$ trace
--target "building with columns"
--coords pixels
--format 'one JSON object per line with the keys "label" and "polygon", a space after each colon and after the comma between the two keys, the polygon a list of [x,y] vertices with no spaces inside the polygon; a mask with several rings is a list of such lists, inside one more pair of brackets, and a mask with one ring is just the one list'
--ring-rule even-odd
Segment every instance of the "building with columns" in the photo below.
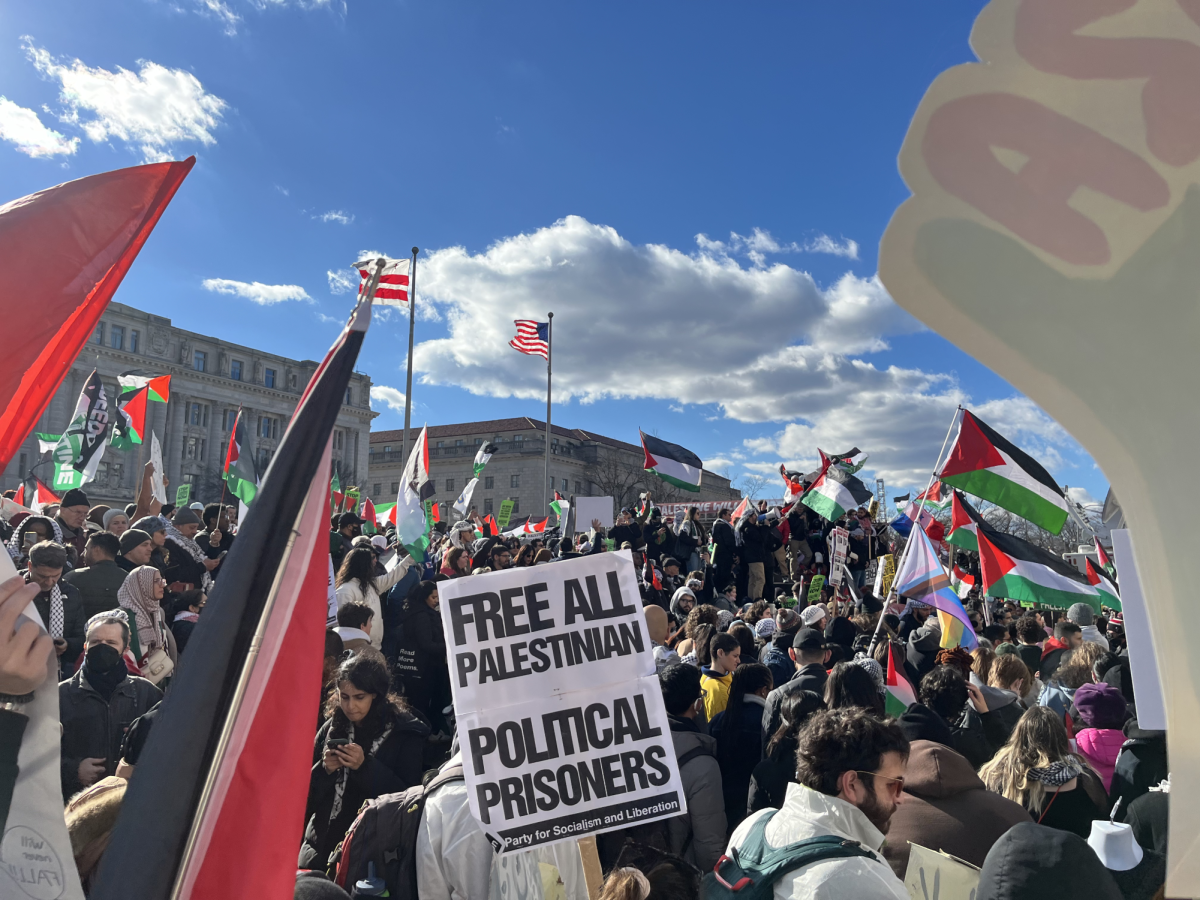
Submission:
{"label": "building with columns", "polygon": [[[296,405],[319,363],[311,360],[294,360],[173,326],[170,320],[113,301],[103,315],[91,340],[79,355],[34,431],[60,435],[72,417],[82,387],[93,369],[98,371],[110,403],[119,395],[117,375],[172,376],[169,403],[148,402],[145,444],[139,449],[122,452],[107,447],[95,481],[83,486],[92,504],[121,505],[133,501],[143,464],[149,461],[151,431],[160,439],[170,498],[179,484],[193,484],[192,497],[203,502],[217,502],[221,489],[220,477],[229,437],[239,406],[243,410],[252,453],[261,475],[276,450]],[[376,414],[370,410],[370,376],[355,372],[335,427],[333,455],[343,484],[354,484],[367,473],[370,424]],[[3,473],[0,488],[15,488],[31,469],[52,489],[53,464],[40,453],[36,436],[30,435]]]}
{"label": "building with columns", "polygon": [[[483,515],[498,511],[503,499],[514,500],[513,518],[547,516],[543,496],[553,497],[555,489],[564,496],[613,496],[616,508],[636,505],[639,492],[650,490],[656,502],[740,501],[740,492],[732,488],[728,479],[705,469],[699,494],[681,491],[643,470],[644,455],[642,447],[584,430],[552,426],[549,480],[544,491],[546,422],[524,417],[428,427],[430,477],[434,482],[443,522],[460,517],[449,509],[473,475],[472,461],[481,445],[491,441],[498,448],[482,473],[471,502]],[[402,430],[371,432],[365,491],[376,504],[395,501],[405,461],[402,446]],[[413,428],[409,435],[414,442],[421,429]]]}

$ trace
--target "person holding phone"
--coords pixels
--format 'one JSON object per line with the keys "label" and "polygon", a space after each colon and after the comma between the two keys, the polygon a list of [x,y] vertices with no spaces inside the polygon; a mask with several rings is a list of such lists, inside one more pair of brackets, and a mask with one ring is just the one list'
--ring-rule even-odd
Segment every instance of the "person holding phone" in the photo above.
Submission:
{"label": "person holding phone", "polygon": [[38,585],[39,593],[33,602],[54,642],[55,651],[60,661],[60,679],[66,679],[74,672],[76,663],[83,649],[85,623],[82,596],[76,587],[60,580],[67,565],[67,550],[61,545],[47,540],[35,544],[29,549],[27,569],[20,573],[27,583]]}
{"label": "person holding phone", "polygon": [[402,698],[390,692],[390,676],[383,660],[376,654],[365,650],[342,663],[335,677],[337,688],[328,701],[327,712],[329,716],[316,735],[306,815],[306,829],[297,867],[324,869],[334,848],[341,841],[363,803],[382,794],[402,791],[420,782],[427,739],[431,729],[429,723]]}
{"label": "person holding phone", "polygon": [[6,546],[16,568],[21,569],[27,565],[29,550],[37,543],[44,541],[53,541],[61,543],[61,535],[54,521],[48,517],[37,515],[29,515],[17,520],[17,527]]}

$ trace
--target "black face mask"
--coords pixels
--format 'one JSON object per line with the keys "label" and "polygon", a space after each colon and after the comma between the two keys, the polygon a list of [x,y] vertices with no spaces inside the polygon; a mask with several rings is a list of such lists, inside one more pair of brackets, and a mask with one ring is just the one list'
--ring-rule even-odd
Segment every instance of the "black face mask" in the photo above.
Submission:
{"label": "black face mask", "polygon": [[127,671],[123,656],[109,644],[96,644],[89,648],[86,654],[83,668],[84,674],[89,684],[106,700],[110,699],[117,686],[125,680]]}

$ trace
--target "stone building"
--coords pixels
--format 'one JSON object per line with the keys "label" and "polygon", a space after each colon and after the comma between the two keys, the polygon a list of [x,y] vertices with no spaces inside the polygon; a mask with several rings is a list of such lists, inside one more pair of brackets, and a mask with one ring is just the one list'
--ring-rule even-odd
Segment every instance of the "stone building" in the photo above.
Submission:
{"label": "stone building", "polygon": [[[179,484],[191,483],[193,497],[204,502],[218,501],[227,442],[239,406],[243,409],[252,451],[261,475],[279,445],[288,421],[319,362],[295,360],[174,327],[170,320],[113,301],[103,315],[90,341],[79,355],[34,431],[61,435],[72,416],[82,387],[93,369],[97,369],[110,402],[119,394],[117,375],[172,376],[169,403],[150,402],[147,406],[146,440],[141,449],[119,452],[108,446],[95,481],[83,486],[91,503],[111,505],[133,501],[142,466],[150,457],[150,432],[156,433],[161,443],[170,499]],[[336,424],[333,453],[343,483],[353,483],[367,472],[369,431],[372,418],[369,375],[355,373]],[[38,440],[31,434],[2,475],[2,489],[15,488],[31,467],[50,486],[54,465],[39,452]]]}
{"label": "stone building", "polygon": [[[543,497],[545,422],[523,417],[428,427],[430,473],[444,522],[459,517],[449,509],[472,476],[472,462],[481,444],[492,441],[498,448],[481,475],[471,502],[484,514],[498,510],[503,499],[514,499],[513,518],[548,516]],[[693,494],[674,488],[643,469],[644,454],[641,447],[591,432],[552,426],[549,494],[556,489],[564,496],[613,496],[617,507],[636,505],[639,492],[650,489],[656,501],[719,501],[740,499],[740,492],[731,487],[728,479],[706,470],[702,477],[701,492]],[[376,504],[395,501],[403,468],[402,430],[371,432],[365,490]],[[419,433],[419,427],[410,431],[412,441]]]}

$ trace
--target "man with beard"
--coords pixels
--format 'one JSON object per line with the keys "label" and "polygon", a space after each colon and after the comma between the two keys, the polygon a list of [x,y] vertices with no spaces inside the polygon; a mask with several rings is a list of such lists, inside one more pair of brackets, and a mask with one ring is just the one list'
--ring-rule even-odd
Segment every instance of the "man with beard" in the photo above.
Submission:
{"label": "man with beard", "polygon": [[764,843],[768,851],[811,838],[832,836],[843,840],[837,856],[788,870],[774,883],[773,896],[777,900],[838,896],[857,899],[904,900],[910,895],[880,853],[892,816],[902,799],[910,744],[894,721],[882,722],[860,708],[845,708],[815,713],[799,734],[796,779],[789,784],[782,809],[761,811],[748,817],[735,829],[726,852],[728,856]]}

